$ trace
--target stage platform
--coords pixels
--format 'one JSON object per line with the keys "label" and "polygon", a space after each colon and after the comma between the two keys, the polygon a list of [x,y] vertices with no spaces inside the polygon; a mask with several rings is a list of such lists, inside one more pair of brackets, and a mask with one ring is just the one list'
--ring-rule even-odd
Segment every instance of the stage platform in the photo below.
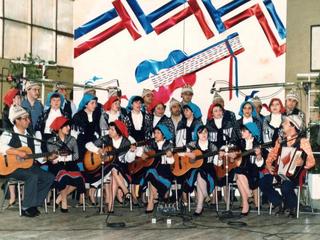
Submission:
{"label": "stage platform", "polygon": [[[0,212],[0,239],[82,239],[152,239],[157,240],[180,239],[235,239],[239,240],[258,239],[274,240],[285,239],[319,239],[320,233],[320,215],[302,212],[299,219],[291,218],[284,216],[270,216],[266,206],[259,217],[256,211],[251,211],[248,217],[238,218],[239,212],[239,207],[235,204],[233,211],[234,218],[223,218],[222,210],[219,212],[220,218],[214,209],[207,207],[205,208],[202,216],[196,218],[192,216],[193,211],[182,214],[178,212],[165,213],[160,211],[156,211],[152,214],[144,214],[144,208],[134,208],[132,212],[129,211],[129,207],[119,206],[115,207],[115,213],[109,216],[108,223],[124,222],[126,227],[120,228],[111,228],[106,225],[106,214],[100,215],[97,208],[88,207],[84,213],[81,208],[77,208],[70,206],[68,214],[61,213],[59,209],[54,214],[50,205],[47,215],[41,207],[41,215],[35,218],[19,217],[17,206]],[[152,225],[152,218],[156,218],[156,223]],[[171,224],[167,224],[167,219],[171,219]],[[76,204],[71,201],[71,205]]]}

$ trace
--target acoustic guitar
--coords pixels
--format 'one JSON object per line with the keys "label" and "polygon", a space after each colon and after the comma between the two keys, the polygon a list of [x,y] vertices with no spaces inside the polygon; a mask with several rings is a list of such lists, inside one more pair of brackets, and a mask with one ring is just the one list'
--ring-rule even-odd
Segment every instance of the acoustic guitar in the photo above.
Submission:
{"label": "acoustic guitar", "polygon": [[151,167],[154,162],[154,158],[166,154],[167,151],[170,151],[174,153],[181,152],[183,152],[187,149],[184,147],[176,147],[178,148],[174,148],[167,150],[161,151],[157,153],[153,150],[151,150],[144,153],[148,156],[146,159],[140,158],[142,157],[137,157],[134,162],[128,164],[128,170],[131,175],[134,174],[138,173],[140,171],[144,168]]}
{"label": "acoustic guitar", "polygon": [[[213,166],[215,167],[215,171],[219,179],[225,176],[226,174],[226,172],[230,172],[233,169],[240,166],[243,160],[243,157],[247,156],[253,153],[254,153],[256,148],[264,148],[272,146],[273,143],[272,142],[268,142],[263,144],[262,144],[254,148],[243,152],[239,152],[239,153],[234,160],[229,157],[228,162],[228,168],[226,165],[226,158],[223,158],[223,164],[220,166]],[[235,152],[240,151],[240,149],[236,147],[231,147],[228,152]]]}
{"label": "acoustic guitar", "polygon": [[27,169],[31,167],[33,165],[34,159],[44,157],[50,156],[51,154],[55,153],[59,154],[59,152],[50,152],[44,153],[32,154],[32,150],[28,147],[24,146],[17,149],[18,150],[23,151],[27,154],[25,158],[21,158],[18,156],[14,154],[10,154],[4,155],[0,154],[0,175],[1,175],[5,176],[10,174],[16,170],[17,169]]}
{"label": "acoustic guitar", "polygon": [[116,149],[112,146],[107,146],[103,148],[103,150],[104,154],[95,153],[90,151],[86,151],[83,161],[84,167],[87,172],[95,172],[100,169],[102,164],[107,164],[111,163],[118,154],[125,151],[128,151],[132,145],[138,146],[137,147],[146,145],[150,140],[145,140],[143,141],[138,142],[128,145],[127,145],[118,149]]}
{"label": "acoustic guitar", "polygon": [[217,151],[211,152],[209,152],[204,154],[203,155],[201,150],[196,149],[191,152],[195,154],[195,159],[192,159],[187,156],[181,156],[178,154],[174,154],[174,159],[175,159],[174,163],[171,167],[171,172],[172,170],[173,175],[177,176],[181,176],[188,172],[190,169],[197,168],[201,167],[203,163],[203,159],[214,155],[218,153]]}

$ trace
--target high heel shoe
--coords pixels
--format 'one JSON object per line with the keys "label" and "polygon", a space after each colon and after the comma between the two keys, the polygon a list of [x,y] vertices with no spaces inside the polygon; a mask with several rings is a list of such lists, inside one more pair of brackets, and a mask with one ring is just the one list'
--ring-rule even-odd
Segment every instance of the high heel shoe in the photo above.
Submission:
{"label": "high heel shoe", "polygon": [[247,214],[249,214],[251,209],[250,210],[250,206],[248,210],[248,211],[244,213],[242,212],[240,213],[240,217],[244,217],[249,215]]}
{"label": "high heel shoe", "polygon": [[195,211],[193,214],[194,217],[198,217],[202,215],[203,210],[202,209],[200,213],[199,211],[199,213]]}
{"label": "high heel shoe", "polygon": [[151,210],[145,210],[146,215],[147,214],[149,214],[153,213],[154,209],[154,208]]}
{"label": "high heel shoe", "polygon": [[61,207],[60,210],[62,213],[68,213],[68,208],[66,208],[66,209]]}
{"label": "high heel shoe", "polygon": [[15,205],[16,201],[15,199],[11,204],[9,201],[7,208],[7,209],[11,208]]}

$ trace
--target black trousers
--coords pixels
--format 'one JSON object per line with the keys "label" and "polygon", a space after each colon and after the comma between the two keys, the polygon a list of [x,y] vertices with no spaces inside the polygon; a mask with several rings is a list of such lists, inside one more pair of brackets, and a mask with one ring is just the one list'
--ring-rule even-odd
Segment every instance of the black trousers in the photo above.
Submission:
{"label": "black trousers", "polygon": [[25,169],[18,169],[8,176],[13,178],[17,180],[21,180],[24,181],[24,199],[22,205],[24,209],[34,207],[42,206],[44,200],[47,196],[54,181],[54,175],[50,173],[43,170],[38,166],[33,165],[31,168]]}

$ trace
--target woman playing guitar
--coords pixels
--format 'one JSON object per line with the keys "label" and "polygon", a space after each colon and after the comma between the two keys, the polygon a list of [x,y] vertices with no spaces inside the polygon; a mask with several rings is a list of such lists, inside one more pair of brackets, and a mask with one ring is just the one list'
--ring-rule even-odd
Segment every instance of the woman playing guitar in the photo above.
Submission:
{"label": "woman playing guitar", "polygon": [[[170,141],[173,136],[166,125],[158,124],[154,129],[154,140],[152,140],[149,146],[144,149],[145,153],[151,150],[155,151],[155,155],[160,152],[165,151],[164,155],[155,157],[153,165],[145,172],[145,174],[140,183],[140,184],[144,190],[148,185],[148,181],[150,184],[150,188],[149,190],[150,194],[146,210],[146,213],[151,213],[154,209],[154,204],[158,197],[162,199],[168,199],[168,192],[171,186],[173,176],[170,170],[170,164],[174,163],[173,155],[171,151],[173,145]],[[143,152],[142,157],[143,159],[147,159],[148,155]]]}
{"label": "woman playing guitar", "polygon": [[250,210],[249,206],[248,199],[251,195],[251,189],[253,192],[256,207],[258,204],[258,198],[257,191],[259,179],[259,172],[260,168],[264,165],[264,158],[261,150],[258,146],[260,142],[260,138],[261,134],[257,126],[254,122],[249,122],[240,127],[241,135],[241,140],[237,145],[240,151],[245,151],[249,150],[256,148],[252,154],[247,155],[242,157],[241,161],[239,161],[239,167],[235,168],[236,178],[236,182],[242,198],[242,209],[241,216],[247,216]]}
{"label": "woman playing guitar", "polygon": [[[193,216],[201,216],[203,209],[203,203],[206,197],[212,193],[214,189],[215,184],[214,182],[215,178],[215,174],[213,164],[213,156],[203,157],[204,162],[200,168],[189,171],[187,175],[188,177],[185,182],[184,187],[185,191],[190,193],[194,190],[195,182],[197,182],[197,206]],[[208,131],[207,126],[201,125],[196,128],[193,138],[194,141],[190,142],[187,146],[187,150],[190,152],[184,153],[192,159],[196,158],[195,154],[191,151],[200,150],[202,154],[215,153],[217,152],[217,147],[213,143],[208,140]],[[216,154],[215,158],[219,157]]]}
{"label": "woman playing guitar", "polygon": [[[105,179],[111,176],[111,193],[107,198],[108,208],[108,212],[113,212],[114,200],[117,194],[118,188],[120,188],[124,194],[125,198],[129,198],[130,194],[126,185],[126,183],[129,184],[130,180],[127,167],[128,163],[135,161],[135,155],[136,146],[132,145],[126,149],[131,143],[128,139],[129,136],[127,127],[122,121],[118,120],[110,123],[109,134],[93,142],[86,143],[86,148],[90,151],[96,153],[105,154],[109,157],[113,158],[112,162],[104,165]],[[99,183],[101,177],[99,173],[95,175],[97,183]],[[116,153],[117,149],[121,149],[121,152],[117,152]],[[105,149],[101,147],[106,146]]]}

